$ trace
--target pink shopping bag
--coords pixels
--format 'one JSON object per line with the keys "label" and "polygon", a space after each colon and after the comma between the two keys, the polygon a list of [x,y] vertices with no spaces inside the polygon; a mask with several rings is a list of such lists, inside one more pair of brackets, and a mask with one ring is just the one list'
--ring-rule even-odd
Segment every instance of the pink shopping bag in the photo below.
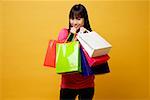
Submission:
{"label": "pink shopping bag", "polygon": [[82,49],[88,62],[88,63],[91,67],[99,65],[103,63],[108,62],[106,61],[110,59],[111,58],[107,55],[109,54],[101,55],[103,56],[94,57],[90,57],[83,47],[82,48]]}

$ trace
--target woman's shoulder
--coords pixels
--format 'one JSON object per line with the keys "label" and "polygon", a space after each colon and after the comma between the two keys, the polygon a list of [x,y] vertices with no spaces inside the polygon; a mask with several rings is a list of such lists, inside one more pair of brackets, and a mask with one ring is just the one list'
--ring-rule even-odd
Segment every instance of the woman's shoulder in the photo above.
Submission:
{"label": "woman's shoulder", "polygon": [[58,38],[58,40],[62,40],[61,41],[66,39],[69,33],[67,28],[62,28],[59,33]]}
{"label": "woman's shoulder", "polygon": [[66,28],[62,28],[59,33],[68,33],[68,29]]}

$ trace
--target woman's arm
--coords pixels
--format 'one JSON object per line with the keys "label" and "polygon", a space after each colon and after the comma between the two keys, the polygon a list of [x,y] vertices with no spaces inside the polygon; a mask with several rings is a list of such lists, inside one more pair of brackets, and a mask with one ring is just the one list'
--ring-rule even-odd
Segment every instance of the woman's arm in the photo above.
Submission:
{"label": "woman's arm", "polygon": [[58,37],[58,41],[61,42],[65,42],[66,38],[67,40],[68,34],[68,30],[65,28],[63,28],[59,33]]}

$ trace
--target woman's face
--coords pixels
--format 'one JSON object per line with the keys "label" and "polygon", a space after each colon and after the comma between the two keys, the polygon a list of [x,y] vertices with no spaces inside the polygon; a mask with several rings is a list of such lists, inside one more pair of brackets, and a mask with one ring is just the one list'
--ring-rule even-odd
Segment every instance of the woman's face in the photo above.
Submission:
{"label": "woman's face", "polygon": [[79,29],[79,28],[84,26],[84,18],[76,18],[78,19],[73,18],[75,19],[70,19],[70,22],[71,26],[77,28],[75,29]]}

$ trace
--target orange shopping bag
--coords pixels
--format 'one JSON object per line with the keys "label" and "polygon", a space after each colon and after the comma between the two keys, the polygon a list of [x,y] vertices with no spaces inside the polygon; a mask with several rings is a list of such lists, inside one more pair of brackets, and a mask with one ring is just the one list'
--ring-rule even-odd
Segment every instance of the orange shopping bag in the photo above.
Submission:
{"label": "orange shopping bag", "polygon": [[54,67],[55,69],[55,65],[56,53],[56,45],[57,41],[55,40],[50,40],[49,43],[46,54],[44,64],[44,66],[50,67]]}

